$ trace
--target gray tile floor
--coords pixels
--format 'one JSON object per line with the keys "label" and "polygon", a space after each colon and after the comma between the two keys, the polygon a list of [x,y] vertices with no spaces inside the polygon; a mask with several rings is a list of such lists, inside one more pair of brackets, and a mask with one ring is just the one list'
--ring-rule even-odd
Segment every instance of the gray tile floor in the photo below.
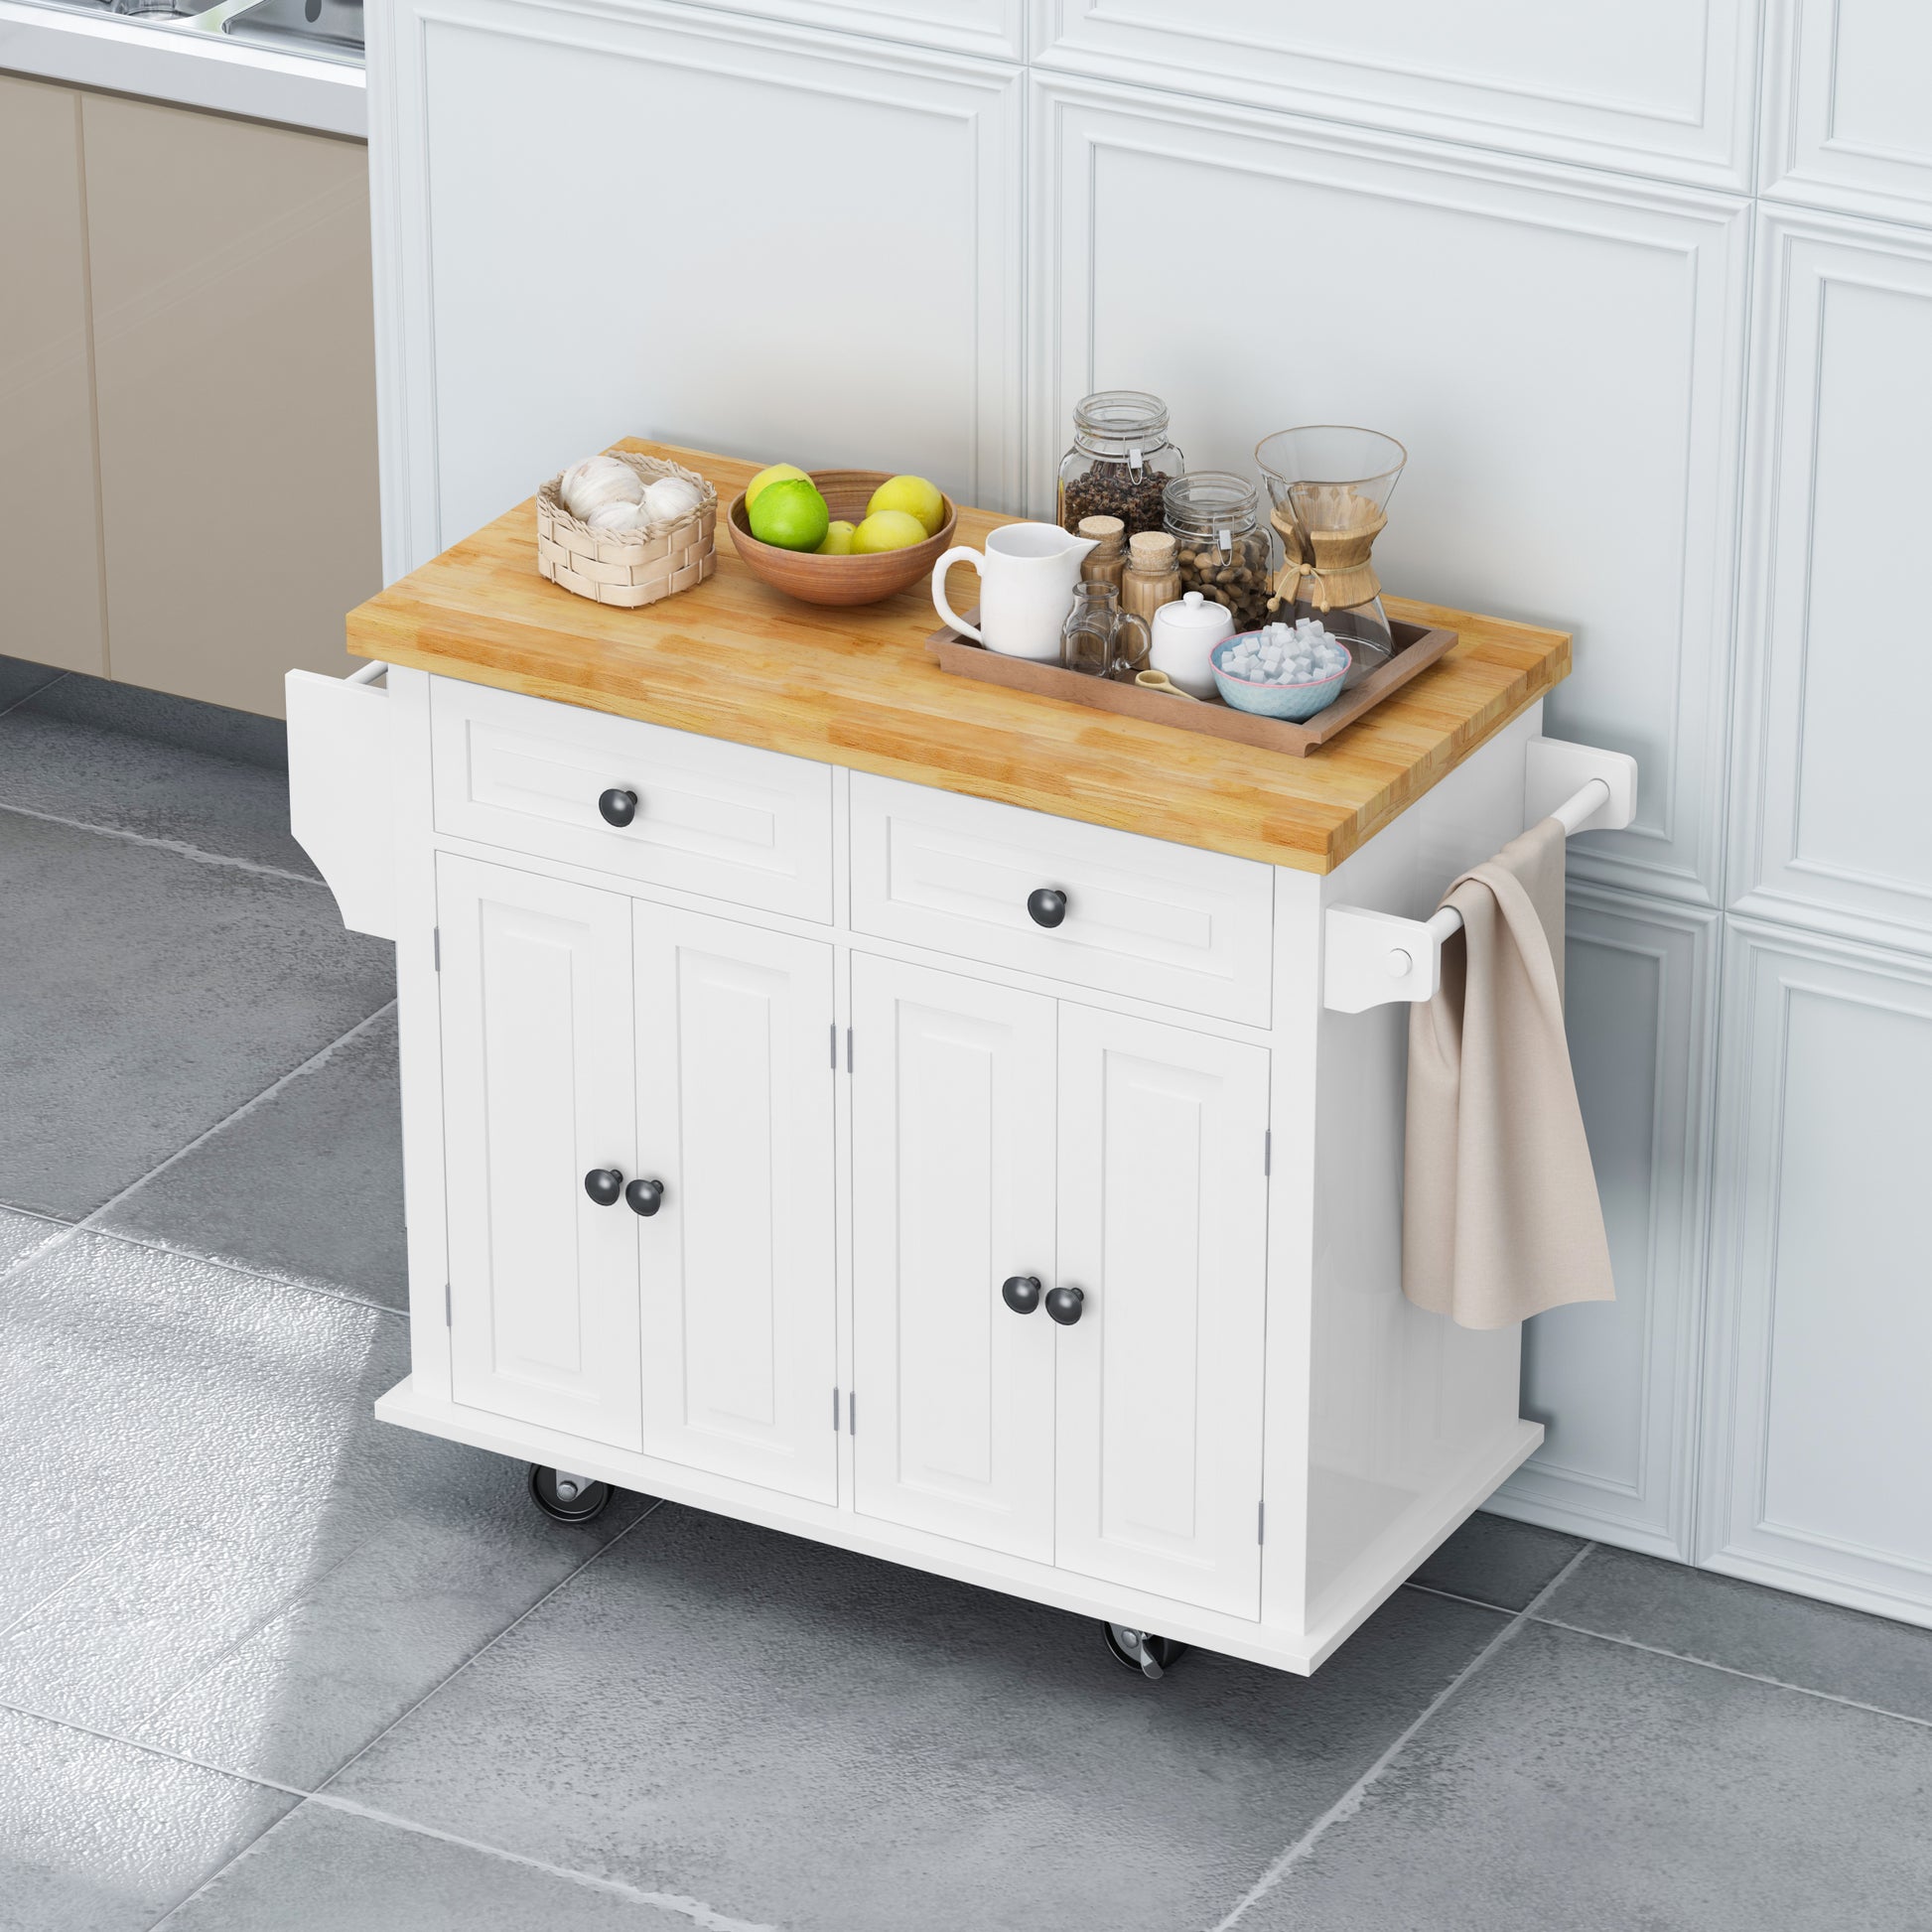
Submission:
{"label": "gray tile floor", "polygon": [[575,1531],[535,1516],[514,1465],[372,1423],[368,1404],[404,1367],[392,961],[385,946],[346,933],[290,839],[275,728],[0,659],[0,1932],[640,1932],[770,1927],[799,1932],[1485,1932],[1932,1929],[1932,1635],[1484,1516],[1475,1519],[1318,1675],[1303,1682],[1196,1652],[1156,1688],[1118,1671],[1084,1621],[638,1497]]}

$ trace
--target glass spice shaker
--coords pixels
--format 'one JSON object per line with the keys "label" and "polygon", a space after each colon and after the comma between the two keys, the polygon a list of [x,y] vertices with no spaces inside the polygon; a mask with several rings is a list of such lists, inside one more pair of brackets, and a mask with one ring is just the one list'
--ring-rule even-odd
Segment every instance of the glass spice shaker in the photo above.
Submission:
{"label": "glass spice shaker", "polygon": [[1180,581],[1175,562],[1175,539],[1165,531],[1136,533],[1129,541],[1129,557],[1124,571],[1120,598],[1122,609],[1151,625],[1156,612],[1163,606],[1180,599]]}
{"label": "glass spice shaker", "polygon": [[1112,516],[1090,516],[1080,520],[1076,534],[1095,542],[1096,548],[1087,554],[1081,565],[1082,582],[1103,583],[1119,592],[1125,565],[1125,527],[1120,518]]}
{"label": "glass spice shaker", "polygon": [[1164,401],[1143,391],[1103,391],[1083,398],[1074,410],[1074,442],[1061,461],[1058,478],[1058,522],[1074,532],[1083,518],[1099,514],[1120,517],[1130,540],[1135,534],[1163,528],[1163,493],[1167,483],[1185,470],[1182,455],[1168,439],[1169,413]]}
{"label": "glass spice shaker", "polygon": [[1150,626],[1142,618],[1121,611],[1115,588],[1103,583],[1083,582],[1076,587],[1073,607],[1061,630],[1060,667],[1087,675],[1106,677],[1118,674],[1128,677],[1147,666],[1151,642]]}
{"label": "glass spice shaker", "polygon": [[1273,590],[1269,568],[1271,539],[1261,520],[1259,489],[1239,476],[1220,472],[1194,472],[1167,484],[1164,494],[1166,529],[1174,536],[1180,597],[1193,590],[1230,611],[1236,633],[1259,629],[1268,620],[1268,606]]}

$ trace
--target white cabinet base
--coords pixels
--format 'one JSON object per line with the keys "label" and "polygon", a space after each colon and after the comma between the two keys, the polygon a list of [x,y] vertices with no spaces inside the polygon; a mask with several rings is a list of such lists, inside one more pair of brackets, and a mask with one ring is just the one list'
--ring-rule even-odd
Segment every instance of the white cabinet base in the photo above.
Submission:
{"label": "white cabinet base", "polygon": [[1374,1573],[1357,1565],[1350,1593],[1310,1630],[1285,1629],[1189,1605],[829,1506],[811,1504],[754,1485],[513,1422],[427,1396],[408,1377],[375,1403],[376,1418],[523,1461],[572,1470],[628,1490],[735,1518],[1097,1619],[1129,1623],[1183,1642],[1304,1676],[1312,1673],[1542,1444],[1542,1425],[1517,1420],[1461,1469],[1449,1472],[1423,1512],[1405,1520],[1399,1540],[1391,1536]]}

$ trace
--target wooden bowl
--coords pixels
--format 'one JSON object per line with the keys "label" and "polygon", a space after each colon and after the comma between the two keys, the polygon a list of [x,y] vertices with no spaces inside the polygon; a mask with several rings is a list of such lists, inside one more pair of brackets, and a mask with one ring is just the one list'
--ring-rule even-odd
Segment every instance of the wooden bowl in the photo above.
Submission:
{"label": "wooden bowl", "polygon": [[[894,551],[860,555],[828,556],[790,550],[760,542],[751,534],[744,495],[742,491],[730,504],[727,523],[736,552],[754,574],[782,593],[819,606],[850,607],[872,604],[928,579],[935,562],[953,540],[958,510],[949,497],[943,498],[945,517],[940,529],[924,542]],[[831,469],[808,474],[826,501],[832,518],[857,523],[864,519],[871,496],[894,473]]]}

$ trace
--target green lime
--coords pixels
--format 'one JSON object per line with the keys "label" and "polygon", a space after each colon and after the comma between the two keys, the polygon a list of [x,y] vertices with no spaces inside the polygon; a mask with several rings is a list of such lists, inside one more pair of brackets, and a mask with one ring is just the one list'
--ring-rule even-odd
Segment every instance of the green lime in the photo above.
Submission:
{"label": "green lime", "polygon": [[753,536],[761,542],[796,551],[814,551],[825,538],[830,526],[829,508],[821,494],[807,479],[790,479],[769,483],[760,492],[756,502],[748,505],[748,518]]}

